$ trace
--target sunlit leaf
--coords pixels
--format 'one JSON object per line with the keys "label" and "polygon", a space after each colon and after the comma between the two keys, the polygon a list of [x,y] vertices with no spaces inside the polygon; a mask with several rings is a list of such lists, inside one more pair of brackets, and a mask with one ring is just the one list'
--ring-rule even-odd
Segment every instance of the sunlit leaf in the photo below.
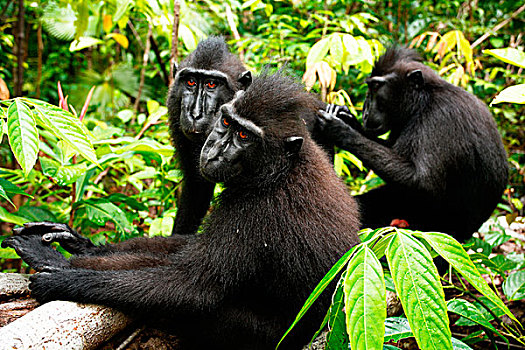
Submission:
{"label": "sunlit leaf", "polygon": [[77,51],[96,45],[102,44],[105,43],[101,40],[91,37],[81,37],[71,42],[69,50],[72,52]]}
{"label": "sunlit leaf", "polygon": [[133,3],[133,0],[117,0],[116,3],[117,4],[116,9],[114,16],[114,22],[117,22],[121,20],[125,15],[128,11],[128,10]]}
{"label": "sunlit leaf", "polygon": [[502,49],[483,50],[483,53],[491,55],[501,60],[506,63],[509,63],[522,68],[525,68],[525,52],[514,48],[505,48]]}
{"label": "sunlit leaf", "polygon": [[323,59],[327,54],[330,48],[330,40],[327,38],[323,38],[312,46],[309,51],[308,54],[306,63],[306,67],[310,67],[314,65],[315,63],[320,62],[323,60]]}
{"label": "sunlit leaf", "polygon": [[43,174],[52,178],[58,185],[62,186],[69,185],[73,183],[81,176],[85,173],[87,168],[86,163],[75,164],[71,165],[62,165],[58,162],[47,158],[41,157],[40,162],[42,169]]}
{"label": "sunlit leaf", "polygon": [[37,159],[39,147],[39,136],[34,117],[32,112],[28,106],[19,98],[15,98],[13,103],[9,106],[7,123],[9,143],[14,155],[24,172],[25,176],[27,176],[35,164]]}
{"label": "sunlit leaf", "polygon": [[152,152],[160,154],[169,157],[173,155],[174,151],[173,147],[168,145],[163,145],[153,140],[147,139],[142,139],[131,143],[114,151],[118,154],[130,151],[139,151]]}
{"label": "sunlit leaf", "polygon": [[525,84],[517,84],[519,85],[514,85],[506,88],[499,93],[494,99],[491,103],[491,105],[505,102],[521,104],[525,104]]}
{"label": "sunlit leaf", "polygon": [[129,45],[129,42],[126,36],[120,33],[109,33],[108,35],[107,33],[107,38],[111,38],[114,40],[124,48],[127,49]]}
{"label": "sunlit leaf", "polygon": [[330,55],[334,63],[335,63],[334,68],[339,69],[340,69],[341,65],[341,63],[343,60],[343,44],[341,36],[339,33],[335,33],[331,35],[330,36]]}
{"label": "sunlit leaf", "polygon": [[423,244],[413,237],[405,230],[397,230],[386,251],[387,258],[398,295],[412,330],[419,346],[422,350],[433,349],[437,350],[452,349],[451,336],[443,290],[440,282],[438,273],[430,254]]}
{"label": "sunlit leaf", "polygon": [[61,7],[55,2],[50,0],[44,8],[42,17],[41,18],[42,23],[45,30],[54,37],[61,40],[71,40],[74,38],[76,29],[75,23],[77,19],[76,14],[69,3],[63,7]]}
{"label": "sunlit leaf", "polygon": [[43,128],[49,130],[57,137],[65,142],[85,158],[91,162],[97,164],[97,158],[89,136],[89,133],[83,124],[79,120],[69,113],[56,106],[37,100],[25,98],[24,100],[35,108],[35,116],[39,125]]}
{"label": "sunlit leaf", "polygon": [[190,28],[183,24],[181,24],[179,28],[179,38],[181,39],[188,51],[193,51],[197,46],[197,40]]}
{"label": "sunlit leaf", "polygon": [[386,317],[386,294],[385,285],[382,267],[375,255],[366,245],[362,245],[355,253],[348,265],[344,285],[347,332],[350,337],[350,342],[352,350],[365,349],[382,349],[383,339],[385,331],[384,324]]}
{"label": "sunlit leaf", "polygon": [[447,234],[436,232],[415,232],[415,234],[427,241],[437,253],[450,263],[455,269],[460,274],[475,288],[486,297],[514,321],[518,322],[516,318],[499,297],[489,286],[485,280],[481,275],[459,242]]}

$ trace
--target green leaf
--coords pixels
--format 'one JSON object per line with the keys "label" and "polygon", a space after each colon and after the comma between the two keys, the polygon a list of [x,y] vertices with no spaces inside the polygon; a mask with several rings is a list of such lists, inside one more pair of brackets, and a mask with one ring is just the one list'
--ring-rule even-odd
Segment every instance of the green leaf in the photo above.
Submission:
{"label": "green leaf", "polygon": [[453,349],[456,350],[471,350],[473,349],[463,342],[453,337],[451,340],[452,340]]}
{"label": "green leaf", "polygon": [[0,197],[4,198],[7,202],[8,202],[14,207],[16,207],[7,194],[1,183],[0,184]]}
{"label": "green leaf", "polygon": [[352,350],[365,349],[382,349],[383,337],[385,332],[384,325],[386,317],[386,295],[385,284],[382,267],[372,250],[363,244],[357,251],[349,263],[346,272],[346,278],[344,282],[345,301],[347,332],[350,336],[350,342]]}
{"label": "green leaf", "polygon": [[41,206],[37,207],[36,206],[24,205],[18,210],[17,214],[23,217],[28,219],[30,221],[35,222],[44,221],[57,222],[59,221],[55,214]]}
{"label": "green leaf", "polygon": [[148,207],[144,204],[140,202],[136,199],[125,195],[121,193],[114,193],[107,197],[107,201],[114,202],[119,202],[124,203],[130,207],[131,208],[138,211],[147,211]]}
{"label": "green leaf", "polygon": [[95,45],[102,44],[105,42],[101,40],[91,37],[79,37],[81,38],[75,40],[71,42],[69,50],[72,52],[81,50]]}
{"label": "green leaf", "polygon": [[113,22],[118,22],[128,11],[128,10],[133,3],[133,1],[131,0],[118,0],[116,3],[116,8],[115,13],[113,17]]}
{"label": "green leaf", "polygon": [[62,165],[58,162],[51,159],[45,158],[40,158],[40,162],[42,169],[43,174],[54,179],[58,185],[63,186],[69,185],[77,181],[86,171],[87,167],[85,163],[81,163],[72,165]]}
{"label": "green leaf", "polygon": [[326,337],[326,349],[331,350],[348,349],[349,339],[346,329],[345,314],[344,310],[345,306],[344,296],[345,296],[343,283],[346,273],[345,273],[338,283],[329,311],[329,316],[328,323],[329,331]]}
{"label": "green leaf", "polygon": [[[385,324],[386,328],[384,341],[386,342],[391,341],[396,342],[402,339],[408,338],[413,336],[408,320],[406,318],[398,317],[390,317],[386,319]],[[454,350],[472,350],[469,346],[462,342],[454,338],[451,338],[452,344]]]}
{"label": "green leaf", "polygon": [[153,140],[147,139],[142,139],[131,143],[116,150],[115,149],[115,153],[120,154],[129,151],[133,151],[138,152],[136,151],[152,152],[160,154],[169,157],[173,156],[174,151],[174,147],[167,145],[163,145]]}
{"label": "green leaf", "polygon": [[502,285],[503,291],[505,295],[509,301],[516,300],[525,299],[525,270],[521,270],[510,274]]}
{"label": "green leaf", "polygon": [[36,112],[35,116],[39,125],[52,133],[58,138],[62,140],[86,159],[95,164],[98,164],[96,154],[90,139],[89,133],[85,126],[75,117],[68,112],[56,106],[35,99],[24,98],[24,101],[34,107]]}
{"label": "green leaf", "polygon": [[514,48],[506,48],[502,49],[483,50],[483,53],[491,55],[501,60],[506,63],[509,63],[522,68],[525,68],[525,52],[519,50]]}
{"label": "green leaf", "polygon": [[5,208],[1,207],[0,208],[0,221],[3,221],[9,223],[13,223],[20,226],[27,222],[31,221],[23,217],[13,214],[9,213]]}
{"label": "green leaf", "polygon": [[519,85],[514,85],[506,88],[499,93],[493,100],[490,105],[506,102],[513,103],[521,104],[525,104],[525,84],[517,84]]}
{"label": "green leaf", "polygon": [[443,289],[439,280],[439,276],[430,254],[423,244],[411,236],[409,231],[397,229],[386,251],[387,258],[397,292],[406,315],[419,347],[423,350],[432,349],[438,350],[447,349],[452,349],[451,336]]}
{"label": "green leaf", "polygon": [[0,178],[0,197],[4,198],[6,200],[12,205],[14,206],[14,205],[11,201],[10,196],[17,194],[23,195],[32,198],[34,197],[26,193],[15,185],[6,179]]}
{"label": "green leaf", "polygon": [[68,41],[73,39],[75,34],[75,22],[77,19],[75,11],[72,8],[70,4],[68,4],[64,7],[60,7],[55,1],[49,1],[44,8],[41,19],[44,29],[55,38]]}
{"label": "green leaf", "polygon": [[508,341],[485,317],[476,307],[476,306],[466,300],[462,299],[453,299],[448,301],[447,306],[448,310],[461,316],[497,334],[507,342]]}
{"label": "green leaf", "polygon": [[414,336],[413,335],[409,323],[407,319],[402,317],[388,317],[385,321],[385,329],[384,342],[392,341],[396,342],[402,339]]}
{"label": "green leaf", "polygon": [[9,106],[7,124],[9,142],[14,155],[22,168],[26,178],[35,164],[37,159],[39,147],[39,139],[38,132],[33,114],[29,107],[19,98],[15,98],[13,103]]}
{"label": "green leaf", "polygon": [[115,228],[121,233],[127,233],[134,232],[135,229],[128,220],[124,212],[116,205],[104,199],[95,200],[89,199],[88,200],[80,201],[75,204],[78,207],[83,207],[85,208],[88,219],[93,223],[100,226],[104,226],[109,221],[115,222]]}
{"label": "green leaf", "polygon": [[276,348],[278,348],[282,341],[289,333],[304,315],[308,310],[330,283],[340,272],[346,264],[351,258],[352,254],[359,245],[353,247],[339,259],[314,289],[314,290],[308,298],[296,317],[294,321],[282,337],[278,344]]}
{"label": "green leaf", "polygon": [[330,35],[330,55],[335,65],[334,68],[339,69],[343,60],[343,44],[341,36],[339,33],[334,33]]}
{"label": "green leaf", "polygon": [[481,276],[479,272],[459,242],[447,234],[436,232],[415,232],[415,234],[428,242],[436,252],[446,260],[477,290],[492,302],[508,316],[513,320],[518,323],[518,321],[499,297],[489,286],[487,282]]}
{"label": "green leaf", "polygon": [[330,39],[328,38],[324,38],[319,41],[313,45],[309,51],[306,62],[306,67],[310,67],[314,65],[316,63],[322,61],[327,54],[330,48]]}

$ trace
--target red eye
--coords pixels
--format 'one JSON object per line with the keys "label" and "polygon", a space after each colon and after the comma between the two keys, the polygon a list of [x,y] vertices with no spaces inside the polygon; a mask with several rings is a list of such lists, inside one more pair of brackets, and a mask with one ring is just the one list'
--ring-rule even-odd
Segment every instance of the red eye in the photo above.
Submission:
{"label": "red eye", "polygon": [[241,139],[246,140],[248,138],[248,134],[247,133],[243,131],[239,131],[239,133],[238,134]]}
{"label": "red eye", "polygon": [[216,83],[212,81],[211,81],[206,84],[208,88],[212,89],[216,87]]}
{"label": "red eye", "polygon": [[222,124],[226,127],[228,127],[230,124],[230,122],[225,118],[222,119]]}
{"label": "red eye", "polygon": [[186,82],[188,86],[194,86],[196,85],[196,81],[193,79],[188,79],[190,80],[186,80],[188,81]]}

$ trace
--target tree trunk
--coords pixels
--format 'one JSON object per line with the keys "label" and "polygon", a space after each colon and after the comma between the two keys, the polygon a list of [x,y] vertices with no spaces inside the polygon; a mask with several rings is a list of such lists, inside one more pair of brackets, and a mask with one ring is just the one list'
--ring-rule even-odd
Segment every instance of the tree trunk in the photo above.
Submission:
{"label": "tree trunk", "polygon": [[37,47],[38,61],[37,72],[36,93],[36,98],[39,99],[41,94],[41,89],[42,67],[42,55],[44,47],[43,45],[42,34],[42,25],[40,24],[37,30]]}
{"label": "tree trunk", "polygon": [[135,101],[134,108],[138,113],[139,111],[139,105],[140,99],[144,85],[145,77],[145,72],[148,61],[149,54],[151,45],[152,27],[150,23],[148,29],[143,57],[143,62],[141,71],[140,76],[139,88],[137,94],[136,100]]}
{"label": "tree trunk", "polygon": [[14,95],[18,97],[22,95],[23,79],[23,70],[24,54],[25,30],[24,21],[25,13],[24,0],[19,0],[18,22],[17,25],[17,35],[16,39],[17,45],[17,66],[15,80],[15,91]]}
{"label": "tree trunk", "polygon": [[174,0],[174,17],[172,29],[172,44],[170,58],[170,86],[174,79],[173,72],[174,64],[176,63],[178,54],[178,31],[179,27],[180,7],[180,0]]}

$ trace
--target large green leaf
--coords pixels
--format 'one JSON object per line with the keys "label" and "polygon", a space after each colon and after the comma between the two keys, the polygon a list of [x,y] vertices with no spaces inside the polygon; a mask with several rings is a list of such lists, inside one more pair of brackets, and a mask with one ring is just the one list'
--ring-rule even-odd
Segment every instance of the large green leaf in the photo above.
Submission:
{"label": "large green leaf", "polygon": [[330,44],[331,42],[329,38],[323,38],[312,46],[308,54],[306,63],[306,67],[310,67],[314,65],[316,63],[322,61],[327,54],[330,48]]}
{"label": "large green leaf", "polygon": [[97,164],[97,159],[88,131],[82,123],[75,117],[68,112],[56,106],[37,100],[26,98],[23,100],[35,108],[35,114],[38,124],[43,128],[48,130],[71,147],[85,158],[91,162]]}
{"label": "large green leaf", "polygon": [[519,50],[514,48],[505,48],[503,49],[499,49],[483,50],[483,53],[491,55],[503,61],[504,62],[512,64],[525,69],[525,52]]}
{"label": "large green leaf", "polygon": [[72,8],[70,4],[68,4],[62,7],[58,5],[55,1],[49,1],[44,8],[42,17],[41,18],[42,23],[45,30],[54,37],[63,40],[70,40],[74,38],[76,28],[75,23],[77,19],[75,11]]}
{"label": "large green leaf", "polygon": [[519,84],[508,87],[503,90],[495,97],[491,103],[491,105],[506,102],[510,103],[525,104],[525,84]]}
{"label": "large green leaf", "polygon": [[519,300],[525,298],[525,270],[521,270],[510,274],[502,285],[503,291],[508,300]]}
{"label": "large green leaf", "polygon": [[492,302],[508,316],[516,322],[519,322],[499,297],[489,286],[487,282],[481,276],[478,270],[472,262],[470,258],[463,248],[460,243],[450,236],[446,234],[437,232],[415,232],[416,235],[426,240],[438,254],[446,260],[475,288]]}
{"label": "large green leaf", "polygon": [[466,300],[462,299],[453,299],[448,301],[447,306],[448,310],[461,316],[471,321],[484,327],[497,334],[506,341],[508,341],[489,321],[477,308],[476,306]]}
{"label": "large green leaf", "polygon": [[439,276],[430,254],[423,244],[413,237],[405,230],[397,230],[386,251],[387,258],[395,285],[404,310],[419,347],[423,350],[432,349],[439,350],[452,349],[451,335],[443,289],[439,280]]}
{"label": "large green leaf", "polygon": [[31,221],[23,217],[13,214],[9,213],[5,208],[1,207],[0,208],[0,221],[1,221],[9,223],[13,223],[17,225],[22,225],[25,223]]}
{"label": "large green leaf", "polygon": [[13,103],[9,106],[7,123],[9,143],[10,143],[12,151],[23,170],[26,177],[35,164],[37,159],[39,147],[39,137],[38,132],[33,114],[29,107],[19,98],[15,98]]}
{"label": "large green leaf", "polygon": [[314,289],[314,290],[308,298],[296,317],[293,323],[285,333],[279,342],[276,348],[278,348],[283,340],[304,315],[315,301],[321,294],[335,277],[340,273],[343,268],[350,259],[352,254],[359,245],[353,247],[339,259]]}
{"label": "large green leaf", "polygon": [[338,284],[332,300],[332,304],[329,310],[328,325],[329,331],[326,337],[326,350],[331,350],[348,349],[349,339],[346,329],[345,314],[344,310],[345,306],[344,295],[345,297],[343,281],[344,281],[346,275],[344,273]]}
{"label": "large green leaf", "polygon": [[349,263],[346,272],[346,278],[344,283],[345,301],[347,332],[350,336],[350,342],[352,350],[365,349],[382,349],[384,332],[385,334],[384,322],[386,318],[386,294],[385,285],[382,267],[372,250],[363,244],[357,251]]}

